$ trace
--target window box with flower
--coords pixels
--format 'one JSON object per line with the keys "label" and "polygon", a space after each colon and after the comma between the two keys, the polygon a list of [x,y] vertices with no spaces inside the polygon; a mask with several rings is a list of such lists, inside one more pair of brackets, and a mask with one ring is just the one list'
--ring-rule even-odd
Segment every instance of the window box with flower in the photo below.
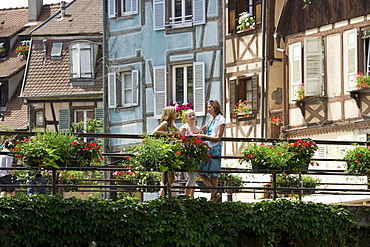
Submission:
{"label": "window box with flower", "polygon": [[239,32],[244,31],[250,29],[254,29],[255,27],[255,20],[253,16],[249,13],[247,12],[243,12],[239,14],[238,24],[237,28]]}
{"label": "window box with flower", "polygon": [[29,50],[29,45],[19,45],[15,50],[15,51],[18,55],[18,57],[22,59],[27,57]]}
{"label": "window box with flower", "polygon": [[279,127],[281,127],[283,124],[284,123],[281,117],[276,116],[272,116],[270,123],[274,126]]}
{"label": "window box with flower", "polygon": [[232,116],[235,117],[249,117],[252,113],[252,106],[251,102],[247,99],[243,101],[242,100],[238,100],[240,101],[234,105],[234,110]]}
{"label": "window box with flower", "polygon": [[101,147],[99,144],[95,143],[80,142],[78,138],[71,133],[63,132],[54,132],[48,131],[46,132],[37,132],[36,135],[30,138],[15,142],[15,146],[11,152],[11,153],[15,160],[25,164],[32,168],[39,167],[49,167],[59,169],[63,167],[75,167],[95,165],[99,165],[103,159]]}
{"label": "window box with flower", "polygon": [[248,162],[252,164],[252,170],[256,172],[289,173],[300,173],[303,171],[308,169],[308,165],[311,163],[311,159],[315,152],[318,148],[315,142],[310,139],[300,139],[293,143],[283,142],[277,142],[272,144],[264,143],[257,143],[255,142],[247,144],[242,151],[242,155],[239,160],[239,163]]}
{"label": "window box with flower", "polygon": [[0,47],[0,57],[6,57],[6,48],[1,46]]}

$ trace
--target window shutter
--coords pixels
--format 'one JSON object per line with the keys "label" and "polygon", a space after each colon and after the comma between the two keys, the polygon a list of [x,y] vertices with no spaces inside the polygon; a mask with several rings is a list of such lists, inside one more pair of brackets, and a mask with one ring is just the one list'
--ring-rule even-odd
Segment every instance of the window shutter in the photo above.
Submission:
{"label": "window shutter", "polygon": [[131,0],[132,9],[132,13],[134,14],[138,14],[138,0]]}
{"label": "window shutter", "polygon": [[62,131],[70,131],[71,121],[70,109],[62,109],[60,110],[59,111],[59,130]]}
{"label": "window shutter", "polygon": [[348,90],[352,90],[356,89],[356,80],[355,80],[357,72],[358,65],[357,48],[357,30],[355,29],[350,29],[352,30],[345,31],[343,34],[343,39],[344,39],[343,43],[344,57],[343,62],[344,60],[344,82],[347,87]]}
{"label": "window shutter", "polygon": [[156,66],[158,67],[154,67],[154,116],[159,119],[161,118],[162,112],[165,106],[167,101],[166,96],[166,67],[164,66]]}
{"label": "window shutter", "polygon": [[153,12],[153,16],[154,30],[163,30],[165,27],[165,0],[153,0],[154,11]]}
{"label": "window shutter", "polygon": [[193,66],[193,71],[194,71],[193,75],[194,87],[194,110],[197,116],[204,116],[205,114],[205,85],[204,66],[204,62],[195,62]]}
{"label": "window shutter", "polygon": [[237,96],[236,81],[237,80],[230,80],[229,87],[230,87],[229,98],[230,114],[232,116],[234,112],[234,104],[238,103],[237,102],[237,100],[235,96],[236,94]]}
{"label": "window shutter", "polygon": [[257,111],[258,109],[258,102],[259,104],[258,95],[258,76],[256,75],[252,77],[252,111]]}
{"label": "window shutter", "polygon": [[305,96],[311,96],[320,95],[322,83],[323,83],[322,77],[323,73],[322,50],[322,46],[321,37],[317,37],[313,38],[305,38],[304,55],[304,66],[305,64],[304,78]]}
{"label": "window shutter", "polygon": [[71,47],[71,77],[74,78],[79,78],[80,76],[80,65],[79,48],[79,44],[73,44]]}
{"label": "window shutter", "polygon": [[111,108],[116,108],[116,74],[114,73],[108,73],[108,107]]}
{"label": "window shutter", "polygon": [[115,18],[116,16],[116,0],[108,0],[108,4],[107,8],[108,12],[108,17],[111,18]]}
{"label": "window shutter", "polygon": [[288,59],[289,63],[289,77],[291,92],[291,100],[293,100],[297,98],[297,97],[296,93],[300,86],[302,82],[302,65],[301,42],[299,42],[289,45],[289,55]]}
{"label": "window shutter", "polygon": [[91,55],[92,53],[90,44],[82,44],[81,42],[80,47],[80,57],[81,65],[80,63],[81,73],[81,78],[92,78],[93,76],[92,71],[92,57]]}
{"label": "window shutter", "polygon": [[133,106],[137,106],[138,104],[139,90],[139,85],[138,80],[139,82],[139,78],[138,74],[139,74],[138,70],[133,70],[132,73],[132,104]]}
{"label": "window shutter", "polygon": [[103,108],[95,108],[94,111],[94,118],[97,120],[103,120]]}
{"label": "window shutter", "polygon": [[206,21],[205,4],[205,0],[194,0],[193,5],[194,3],[193,12],[193,24],[196,25],[204,24]]}

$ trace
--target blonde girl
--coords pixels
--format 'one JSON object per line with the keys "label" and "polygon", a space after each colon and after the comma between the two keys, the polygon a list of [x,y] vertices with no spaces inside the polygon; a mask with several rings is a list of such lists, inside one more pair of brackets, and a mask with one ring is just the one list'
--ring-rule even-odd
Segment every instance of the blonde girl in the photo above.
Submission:
{"label": "blonde girl", "polygon": [[[172,106],[169,106],[165,107],[162,113],[161,122],[159,126],[154,129],[152,133],[153,135],[164,134],[172,134],[179,133],[179,129],[175,124],[175,120],[177,119],[177,115],[176,108]],[[173,185],[175,181],[175,173],[173,172],[169,172],[167,173],[167,177],[166,179],[165,173],[162,173],[161,181],[161,185],[163,186],[167,184]],[[162,196],[166,193],[162,187],[160,191],[160,196]]]}
{"label": "blonde girl", "polygon": [[[180,135],[183,136],[193,136],[202,133],[202,129],[195,124],[196,122],[196,116],[195,112],[191,109],[190,109],[185,112],[185,117],[186,123],[180,127]],[[187,187],[194,187],[196,183],[196,179],[197,173],[195,172],[187,172],[188,176],[188,180],[186,184]],[[194,188],[186,188],[185,191],[185,195],[189,196],[192,199],[194,199]]]}

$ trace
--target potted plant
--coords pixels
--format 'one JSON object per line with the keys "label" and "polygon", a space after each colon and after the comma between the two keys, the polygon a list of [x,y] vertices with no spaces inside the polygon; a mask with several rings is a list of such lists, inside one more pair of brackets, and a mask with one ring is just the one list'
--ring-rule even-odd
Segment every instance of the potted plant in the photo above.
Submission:
{"label": "potted plant", "polygon": [[238,24],[240,24],[237,27],[238,31],[242,31],[248,29],[254,29],[255,27],[255,21],[254,17],[247,12],[243,12],[239,14]]}
{"label": "potted plant", "polygon": [[250,115],[252,110],[252,106],[248,99],[247,99],[243,101],[242,100],[238,100],[240,101],[234,105],[233,117],[240,116],[244,116],[246,117]]}
{"label": "potted plant", "polygon": [[[234,174],[230,174],[222,173],[221,176],[219,183],[219,185],[224,186],[229,186],[228,183],[228,177],[231,176],[231,186],[236,187],[242,187],[244,183],[243,182],[243,178],[241,176]],[[239,189],[234,189],[232,190],[235,194],[235,192],[239,192]]]}
{"label": "potted plant", "polygon": [[[301,175],[301,177],[298,176],[300,175],[294,174],[277,174],[276,177],[276,187],[280,187],[301,188],[316,188],[321,183],[321,179],[316,178],[306,175]],[[288,194],[299,194],[301,190],[297,189],[293,189],[295,190],[278,190],[278,192]],[[311,190],[301,192],[305,195],[309,195],[315,193],[315,191]],[[271,183],[272,181],[272,175],[271,177]]]}
{"label": "potted plant", "polygon": [[78,138],[71,133],[63,132],[54,132],[48,131],[46,132],[36,132],[36,135],[28,139],[27,138],[20,141],[15,141],[15,146],[11,152],[15,161],[19,161],[31,167],[49,167],[58,168],[70,166],[88,166],[94,164],[98,164],[102,161],[101,148],[97,143],[92,143],[80,142]]}
{"label": "potted plant", "polygon": [[270,123],[275,126],[278,127],[282,126],[283,122],[282,118],[281,117],[273,116],[272,117]]}
{"label": "potted plant", "polygon": [[0,57],[5,57],[6,55],[6,48],[1,46],[0,47]]}
{"label": "potted plant", "polygon": [[195,137],[175,136],[155,136],[145,135],[144,138],[140,144],[132,147],[131,150],[133,156],[130,160],[130,162],[136,170],[157,171],[163,172],[170,171],[184,171],[193,172],[198,170],[200,162],[207,162],[210,158],[208,154],[208,145]]}
{"label": "potted plant", "polygon": [[304,170],[306,170],[314,153],[318,148],[315,142],[310,139],[299,139],[293,143],[283,142],[276,142],[272,144],[262,143],[250,143],[245,146],[242,152],[242,155],[239,160],[239,163],[248,162],[252,164],[253,171],[260,172],[269,172],[280,173],[284,172],[291,173],[299,173]]}
{"label": "potted plant", "polygon": [[348,172],[355,175],[364,176],[370,176],[370,151],[369,147],[365,145],[361,146],[357,144],[354,144],[355,148],[353,149],[349,149],[343,150],[344,154],[343,160],[347,162],[347,168]]}
{"label": "potted plant", "polygon": [[29,45],[18,45],[20,46],[16,47],[15,51],[18,55],[18,57],[22,59],[22,58],[26,58],[28,54],[29,49]]}
{"label": "potted plant", "polygon": [[356,88],[360,89],[369,88],[370,88],[370,75],[366,72],[358,72],[355,79],[356,81]]}
{"label": "potted plant", "polygon": [[302,101],[304,98],[304,83],[302,82],[303,83],[299,85],[298,89],[295,94],[295,100],[298,101]]}
{"label": "potted plant", "polygon": [[193,103],[190,102],[188,103],[179,104],[178,102],[173,102],[173,105],[176,109],[177,115],[178,113],[178,118],[180,118],[184,124],[186,122],[186,118],[185,113],[188,109],[193,109]]}

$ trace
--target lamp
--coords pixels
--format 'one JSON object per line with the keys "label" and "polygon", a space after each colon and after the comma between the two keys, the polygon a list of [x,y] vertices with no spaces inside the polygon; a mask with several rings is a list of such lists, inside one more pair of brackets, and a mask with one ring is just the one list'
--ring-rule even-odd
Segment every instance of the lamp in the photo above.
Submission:
{"label": "lamp", "polygon": [[0,113],[0,120],[3,121],[4,121],[5,117],[5,115]]}

